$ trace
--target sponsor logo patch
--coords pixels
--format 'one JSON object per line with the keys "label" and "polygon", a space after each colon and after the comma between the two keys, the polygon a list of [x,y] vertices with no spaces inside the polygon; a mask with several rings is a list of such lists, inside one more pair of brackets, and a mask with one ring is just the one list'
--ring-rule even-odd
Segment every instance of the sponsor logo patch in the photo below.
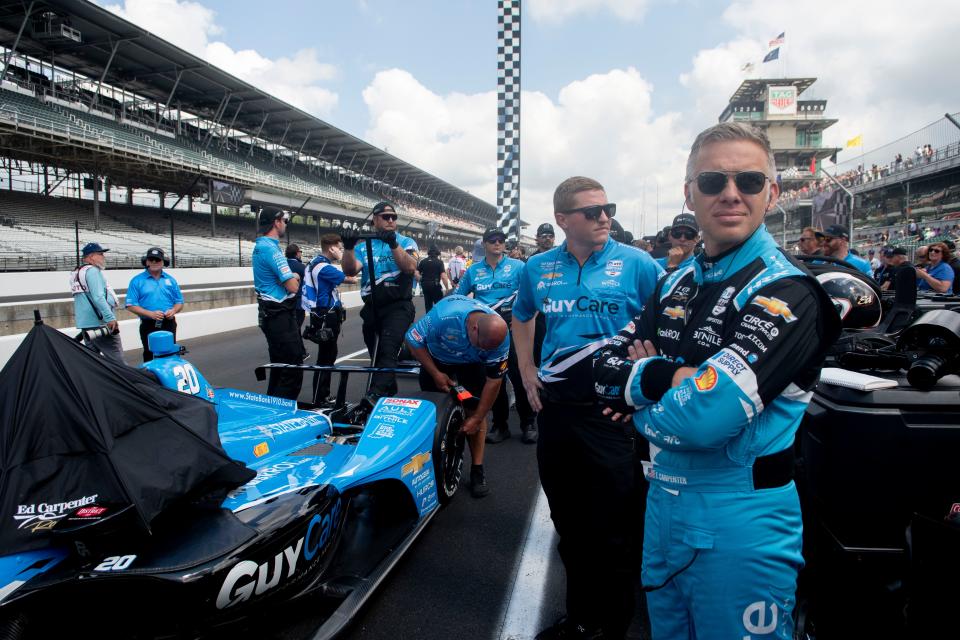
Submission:
{"label": "sponsor logo patch", "polygon": [[267,442],[261,442],[254,447],[253,452],[256,457],[261,457],[267,454],[270,450]]}
{"label": "sponsor logo patch", "polygon": [[401,476],[418,473],[423,467],[427,463],[431,460],[431,452],[423,452],[413,456],[408,463],[405,464],[401,469]]}
{"label": "sponsor logo patch", "polygon": [[684,307],[677,305],[679,306],[667,307],[663,309],[662,315],[674,320],[679,319],[685,319],[685,311]]}
{"label": "sponsor logo patch", "polygon": [[383,404],[389,406],[400,406],[414,408],[418,408],[422,405],[422,400],[405,398],[387,398],[383,400]]}
{"label": "sponsor logo patch", "polygon": [[607,261],[605,268],[605,274],[611,277],[615,277],[619,276],[622,272],[623,268],[623,261],[620,259],[613,259]]}
{"label": "sponsor logo patch", "polygon": [[775,297],[769,298],[765,296],[756,296],[750,303],[761,307],[769,315],[775,317],[783,317],[787,323],[796,321],[797,318],[790,309],[787,303]]}
{"label": "sponsor logo patch", "polygon": [[700,375],[694,378],[694,382],[697,390],[702,392],[711,390],[715,387],[718,379],[718,376],[716,370],[713,366],[708,366]]}

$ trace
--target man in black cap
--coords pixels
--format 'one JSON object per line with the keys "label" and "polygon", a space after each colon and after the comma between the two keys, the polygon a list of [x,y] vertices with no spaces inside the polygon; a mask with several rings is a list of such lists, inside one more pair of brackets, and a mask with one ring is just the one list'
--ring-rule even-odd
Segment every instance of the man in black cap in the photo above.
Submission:
{"label": "man in black cap", "polygon": [[451,289],[452,286],[446,272],[444,264],[440,258],[440,251],[438,247],[432,245],[428,251],[428,257],[421,260],[417,267],[417,274],[422,286],[425,308],[425,312],[429,313],[432,308],[443,296],[444,289]]}
{"label": "man in black cap", "polygon": [[550,250],[554,246],[555,238],[554,227],[549,223],[543,223],[538,227],[535,240],[536,242],[537,249],[531,256]]}
{"label": "man in black cap", "polygon": [[[105,253],[110,250],[95,242],[90,242],[82,248],[83,264],[71,272],[70,281],[71,290],[74,297],[76,327],[84,331],[84,342],[107,357],[124,364],[122,346],[115,311],[118,306],[118,298],[102,274],[105,269]],[[106,335],[88,336],[85,330],[107,329],[99,332]]]}
{"label": "man in black cap", "polygon": [[851,253],[849,250],[849,230],[846,226],[835,224],[828,227],[824,230],[824,255],[841,260],[868,276],[872,278],[873,271],[869,262],[861,257]]}
{"label": "man in black cap", "polygon": [[164,330],[173,333],[175,342],[177,325],[175,315],[181,311],[184,302],[180,287],[174,277],[164,271],[164,267],[169,265],[169,261],[160,247],[149,248],[140,263],[146,268],[131,280],[128,286],[126,296],[126,309],[140,317],[140,326],[139,331],[143,348],[143,362],[150,362],[153,358],[153,354],[149,348],[148,336],[155,331]]}
{"label": "man in black cap", "polygon": [[[267,340],[270,363],[303,364],[306,353],[300,334],[297,320],[295,300],[300,287],[300,277],[292,271],[279,244],[279,238],[285,231],[291,217],[283,211],[274,207],[265,207],[260,211],[258,226],[260,235],[256,240],[252,261],[255,288],[258,302],[258,323]],[[302,369],[271,369],[267,391],[268,395],[296,400],[300,393],[302,381]]]}
{"label": "man in black cap", "polygon": [[896,275],[898,270],[905,267],[915,268],[912,264],[907,261],[907,251],[902,247],[888,247],[884,249],[884,255],[886,262],[886,266],[878,271],[878,284],[880,284],[881,290],[896,290]]}
{"label": "man in black cap", "polygon": [[[384,201],[375,204],[371,212],[376,237],[371,244],[374,275],[368,272],[367,244],[359,242],[358,234],[352,231],[343,233],[344,254],[342,260],[343,271],[348,277],[361,273],[361,295],[364,305],[360,313],[364,340],[376,367],[394,368],[407,330],[415,318],[415,309],[412,300],[412,283],[418,260],[418,246],[413,239],[397,233],[397,211],[392,203]],[[379,372],[373,375],[370,390],[359,406],[360,412],[369,412],[379,397],[396,395],[397,391],[396,376],[391,372]]]}
{"label": "man in black cap", "polygon": [[672,272],[693,257],[693,252],[700,240],[699,227],[694,215],[689,213],[680,213],[674,218],[669,234],[670,249],[666,256],[655,259],[667,272]]}

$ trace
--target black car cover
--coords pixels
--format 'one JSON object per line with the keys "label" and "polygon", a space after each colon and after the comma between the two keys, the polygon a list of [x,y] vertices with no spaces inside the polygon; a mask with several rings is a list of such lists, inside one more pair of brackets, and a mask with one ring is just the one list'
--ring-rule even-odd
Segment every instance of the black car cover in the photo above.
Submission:
{"label": "black car cover", "polygon": [[132,521],[147,531],[156,515],[189,497],[220,495],[252,479],[256,473],[226,455],[219,440],[216,411],[209,402],[159,386],[141,371],[108,360],[42,323],[34,327],[0,373],[0,552],[5,554],[46,546],[57,531],[110,518],[113,513],[134,511]]}

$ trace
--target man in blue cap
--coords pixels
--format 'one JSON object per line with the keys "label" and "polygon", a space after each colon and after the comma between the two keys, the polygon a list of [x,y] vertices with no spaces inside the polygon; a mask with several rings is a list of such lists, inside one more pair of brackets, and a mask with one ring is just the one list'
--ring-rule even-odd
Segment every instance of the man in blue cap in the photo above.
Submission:
{"label": "man in blue cap", "polygon": [[[258,302],[258,315],[259,325],[267,340],[270,363],[301,364],[306,356],[297,321],[295,301],[301,279],[291,269],[284,254],[279,245],[279,236],[285,232],[290,218],[284,211],[274,207],[264,207],[259,214],[259,235],[255,245],[252,262],[255,288]],[[271,369],[267,393],[273,396],[296,400],[300,392],[302,381],[302,369]]]}
{"label": "man in blue cap", "polygon": [[145,270],[130,280],[126,295],[126,309],[140,317],[139,331],[143,348],[143,362],[149,362],[154,356],[149,346],[148,336],[155,331],[163,330],[171,332],[175,340],[177,325],[175,315],[180,312],[183,306],[183,296],[178,283],[172,276],[164,271],[164,267],[169,265],[169,261],[160,247],[149,248],[141,261]]}
{"label": "man in blue cap", "polygon": [[[82,265],[70,273],[70,286],[74,299],[76,327],[84,332],[84,342],[107,357],[124,364],[122,346],[115,311],[118,305],[118,298],[102,274],[105,269],[105,254],[109,249],[102,247],[99,243],[91,242],[82,247]],[[89,330],[99,330],[96,335],[87,335]]]}

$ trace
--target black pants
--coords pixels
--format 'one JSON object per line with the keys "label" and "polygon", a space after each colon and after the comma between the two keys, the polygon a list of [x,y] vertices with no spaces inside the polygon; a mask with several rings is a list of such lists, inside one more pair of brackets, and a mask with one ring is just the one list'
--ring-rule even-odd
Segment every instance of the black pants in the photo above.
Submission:
{"label": "black pants", "polygon": [[646,484],[637,474],[633,438],[627,436],[623,426],[601,417],[597,408],[566,405],[545,400],[539,416],[538,463],[541,483],[549,503],[553,522],[560,539],[558,548],[566,573],[566,608],[569,619],[587,627],[602,627],[606,638],[622,638],[633,616],[635,600],[634,588],[639,572]]}
{"label": "black pants", "polygon": [[176,342],[176,332],[177,324],[175,318],[164,318],[161,322],[161,326],[156,326],[156,321],[141,319],[139,330],[143,351],[143,363],[151,361],[154,357],[148,346],[148,336],[155,331],[169,331],[173,333],[174,342]]}
{"label": "black pants", "polygon": [[[270,363],[303,364],[305,353],[302,339],[299,332],[295,310],[291,302],[283,304],[259,300],[259,325],[267,340]],[[278,369],[270,369],[267,395],[297,400],[301,389],[303,373],[300,369],[283,370]]]}
{"label": "black pants", "polygon": [[[515,343],[511,333],[511,339],[508,360],[508,376],[514,388],[516,406],[522,425],[535,418],[535,414],[529,403],[519,370],[517,357],[515,349]],[[508,429],[509,407],[509,399],[506,384],[502,384],[492,409],[493,419],[493,430]]]}
{"label": "black pants", "polygon": [[[332,330],[332,339],[323,341],[318,344],[317,365],[333,365],[338,355],[338,339],[341,328],[341,309],[334,309],[326,312],[323,319],[313,314],[310,315],[311,325],[318,326],[322,323],[324,327]],[[315,372],[313,380],[314,399],[320,401],[326,399],[330,394],[330,388],[331,372]]]}
{"label": "black pants", "polygon": [[[400,300],[374,308],[372,304],[365,304],[360,313],[363,320],[362,331],[365,344],[372,358],[376,348],[377,355],[373,366],[380,367],[393,368],[397,366],[399,352],[406,332],[414,320],[416,310],[411,300]],[[381,372],[373,374],[370,392],[378,397],[397,395],[396,375],[391,372]],[[379,348],[376,347],[379,335]]]}
{"label": "black pants", "polygon": [[429,312],[435,304],[443,298],[443,291],[439,284],[425,283],[422,286],[425,308],[426,312]]}

